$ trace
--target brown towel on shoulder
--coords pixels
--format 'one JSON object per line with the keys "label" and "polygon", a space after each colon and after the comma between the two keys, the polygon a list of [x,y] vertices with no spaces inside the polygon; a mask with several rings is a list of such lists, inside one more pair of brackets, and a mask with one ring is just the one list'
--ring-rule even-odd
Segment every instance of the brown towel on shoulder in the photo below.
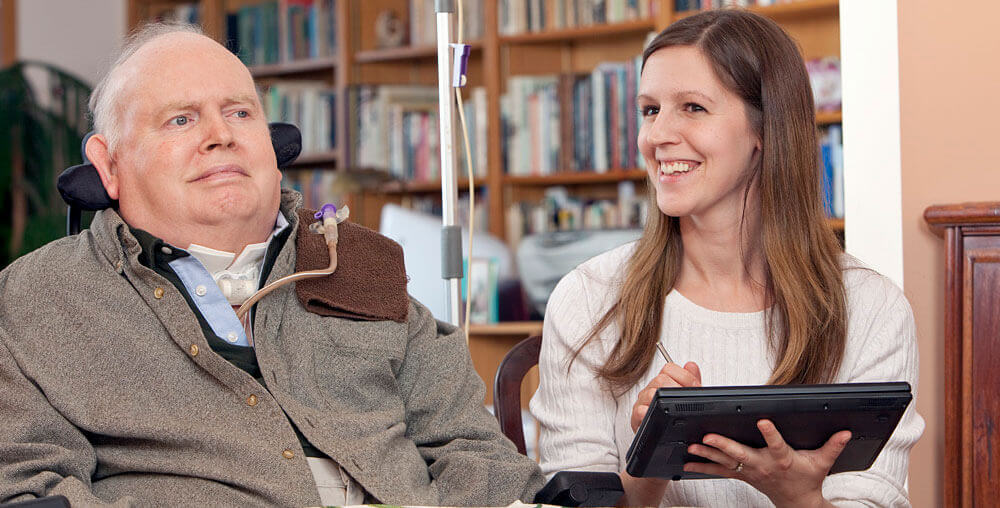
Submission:
{"label": "brown towel on shoulder", "polygon": [[[308,311],[322,315],[374,321],[379,320],[406,321],[409,303],[402,247],[395,242],[365,227],[349,222],[344,222],[338,225],[338,266],[333,275],[296,281],[296,293],[301,303]],[[300,209],[296,244],[297,250],[296,271],[324,269],[329,266],[329,252],[323,235],[309,231],[309,225],[316,221],[313,210]]]}

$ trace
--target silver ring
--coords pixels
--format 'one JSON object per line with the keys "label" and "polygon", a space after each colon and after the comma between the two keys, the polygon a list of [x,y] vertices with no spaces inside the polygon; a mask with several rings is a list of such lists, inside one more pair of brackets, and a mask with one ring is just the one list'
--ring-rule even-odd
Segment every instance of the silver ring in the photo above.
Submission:
{"label": "silver ring", "polygon": [[734,471],[738,473],[742,472],[744,465],[742,462],[739,462],[734,469]]}

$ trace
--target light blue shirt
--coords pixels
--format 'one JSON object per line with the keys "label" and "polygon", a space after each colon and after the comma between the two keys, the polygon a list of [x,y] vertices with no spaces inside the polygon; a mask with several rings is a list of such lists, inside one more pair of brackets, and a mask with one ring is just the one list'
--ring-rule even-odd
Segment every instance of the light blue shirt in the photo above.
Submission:
{"label": "light blue shirt", "polygon": [[[178,277],[203,317],[217,336],[231,344],[246,347],[250,346],[245,330],[228,300],[224,295],[208,270],[195,256],[189,255],[175,259],[168,264]],[[281,212],[278,212],[275,227],[268,241],[268,248],[275,237],[290,225]],[[256,287],[260,288],[264,281],[264,274],[261,269]]]}

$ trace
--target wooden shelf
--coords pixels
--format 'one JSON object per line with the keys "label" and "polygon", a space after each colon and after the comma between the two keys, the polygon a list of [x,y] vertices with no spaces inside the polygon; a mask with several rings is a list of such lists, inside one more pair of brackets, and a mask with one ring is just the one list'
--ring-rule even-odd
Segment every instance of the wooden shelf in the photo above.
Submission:
{"label": "wooden shelf", "polygon": [[304,166],[325,166],[335,164],[339,159],[340,155],[339,150],[335,149],[324,152],[303,153],[294,161],[288,167],[300,168]]}
{"label": "wooden shelf", "polygon": [[[429,193],[440,192],[441,188],[441,182],[439,178],[431,181],[411,182],[395,180],[384,184],[379,188],[380,191],[388,194],[411,193]],[[458,179],[458,191],[461,192],[468,187],[468,179]],[[477,179],[474,184],[477,188],[484,185],[483,180]]]}
{"label": "wooden shelf", "polygon": [[499,36],[500,44],[515,45],[538,44],[548,43],[581,41],[595,37],[604,37],[614,35],[621,35],[648,32],[655,29],[655,21],[650,19],[610,24],[602,24],[583,27],[555,30],[548,30],[540,32],[532,32],[514,35]]}
{"label": "wooden shelf", "polygon": [[492,324],[470,324],[469,331],[469,335],[480,336],[530,336],[542,333],[543,322],[539,321],[517,321],[515,322],[504,322]]}
{"label": "wooden shelf", "polygon": [[[354,60],[358,63],[368,63],[387,62],[414,59],[428,59],[437,57],[437,47],[429,45],[427,46],[407,46],[395,48],[368,50],[360,51],[354,54]],[[469,42],[471,52],[475,52],[482,49],[482,45],[481,41]]]}
{"label": "wooden shelf", "polygon": [[[767,6],[753,6],[746,8],[755,13],[775,19],[785,19],[797,17],[813,17],[823,15],[839,15],[839,0],[797,0],[784,3],[779,3]],[[690,16],[703,11],[697,10],[674,12],[674,20]]]}
{"label": "wooden shelf", "polygon": [[626,180],[642,180],[647,178],[647,171],[640,169],[632,169],[626,170],[616,169],[603,173],[599,173],[591,171],[571,172],[565,172],[542,176],[522,176],[504,175],[504,183],[511,185],[526,186],[571,185],[578,185],[610,183]]}
{"label": "wooden shelf", "polygon": [[816,112],[816,121],[817,125],[827,125],[839,123],[842,123],[842,111],[834,111],[832,112],[825,111],[821,112]]}
{"label": "wooden shelf", "polygon": [[833,230],[841,232],[845,230],[845,219],[841,218],[831,218],[826,219],[827,223]]}
{"label": "wooden shelf", "polygon": [[250,67],[251,74],[255,78],[284,77],[299,74],[315,73],[321,71],[331,71],[336,67],[338,60],[336,57],[321,58],[286,62],[271,64]]}

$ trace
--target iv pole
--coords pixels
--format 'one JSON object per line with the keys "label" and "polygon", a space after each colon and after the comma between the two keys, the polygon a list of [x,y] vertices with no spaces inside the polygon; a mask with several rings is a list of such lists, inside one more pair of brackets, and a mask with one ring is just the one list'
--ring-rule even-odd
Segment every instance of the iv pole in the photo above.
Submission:
{"label": "iv pole", "polygon": [[463,85],[450,83],[449,72],[452,68],[451,55],[451,18],[455,8],[455,0],[435,0],[437,35],[439,111],[441,178],[442,200],[442,232],[441,237],[442,259],[442,277],[447,283],[447,321],[459,327],[461,297],[460,284],[463,273],[462,258],[462,229],[457,223],[457,182],[454,165],[453,104],[451,87]]}

